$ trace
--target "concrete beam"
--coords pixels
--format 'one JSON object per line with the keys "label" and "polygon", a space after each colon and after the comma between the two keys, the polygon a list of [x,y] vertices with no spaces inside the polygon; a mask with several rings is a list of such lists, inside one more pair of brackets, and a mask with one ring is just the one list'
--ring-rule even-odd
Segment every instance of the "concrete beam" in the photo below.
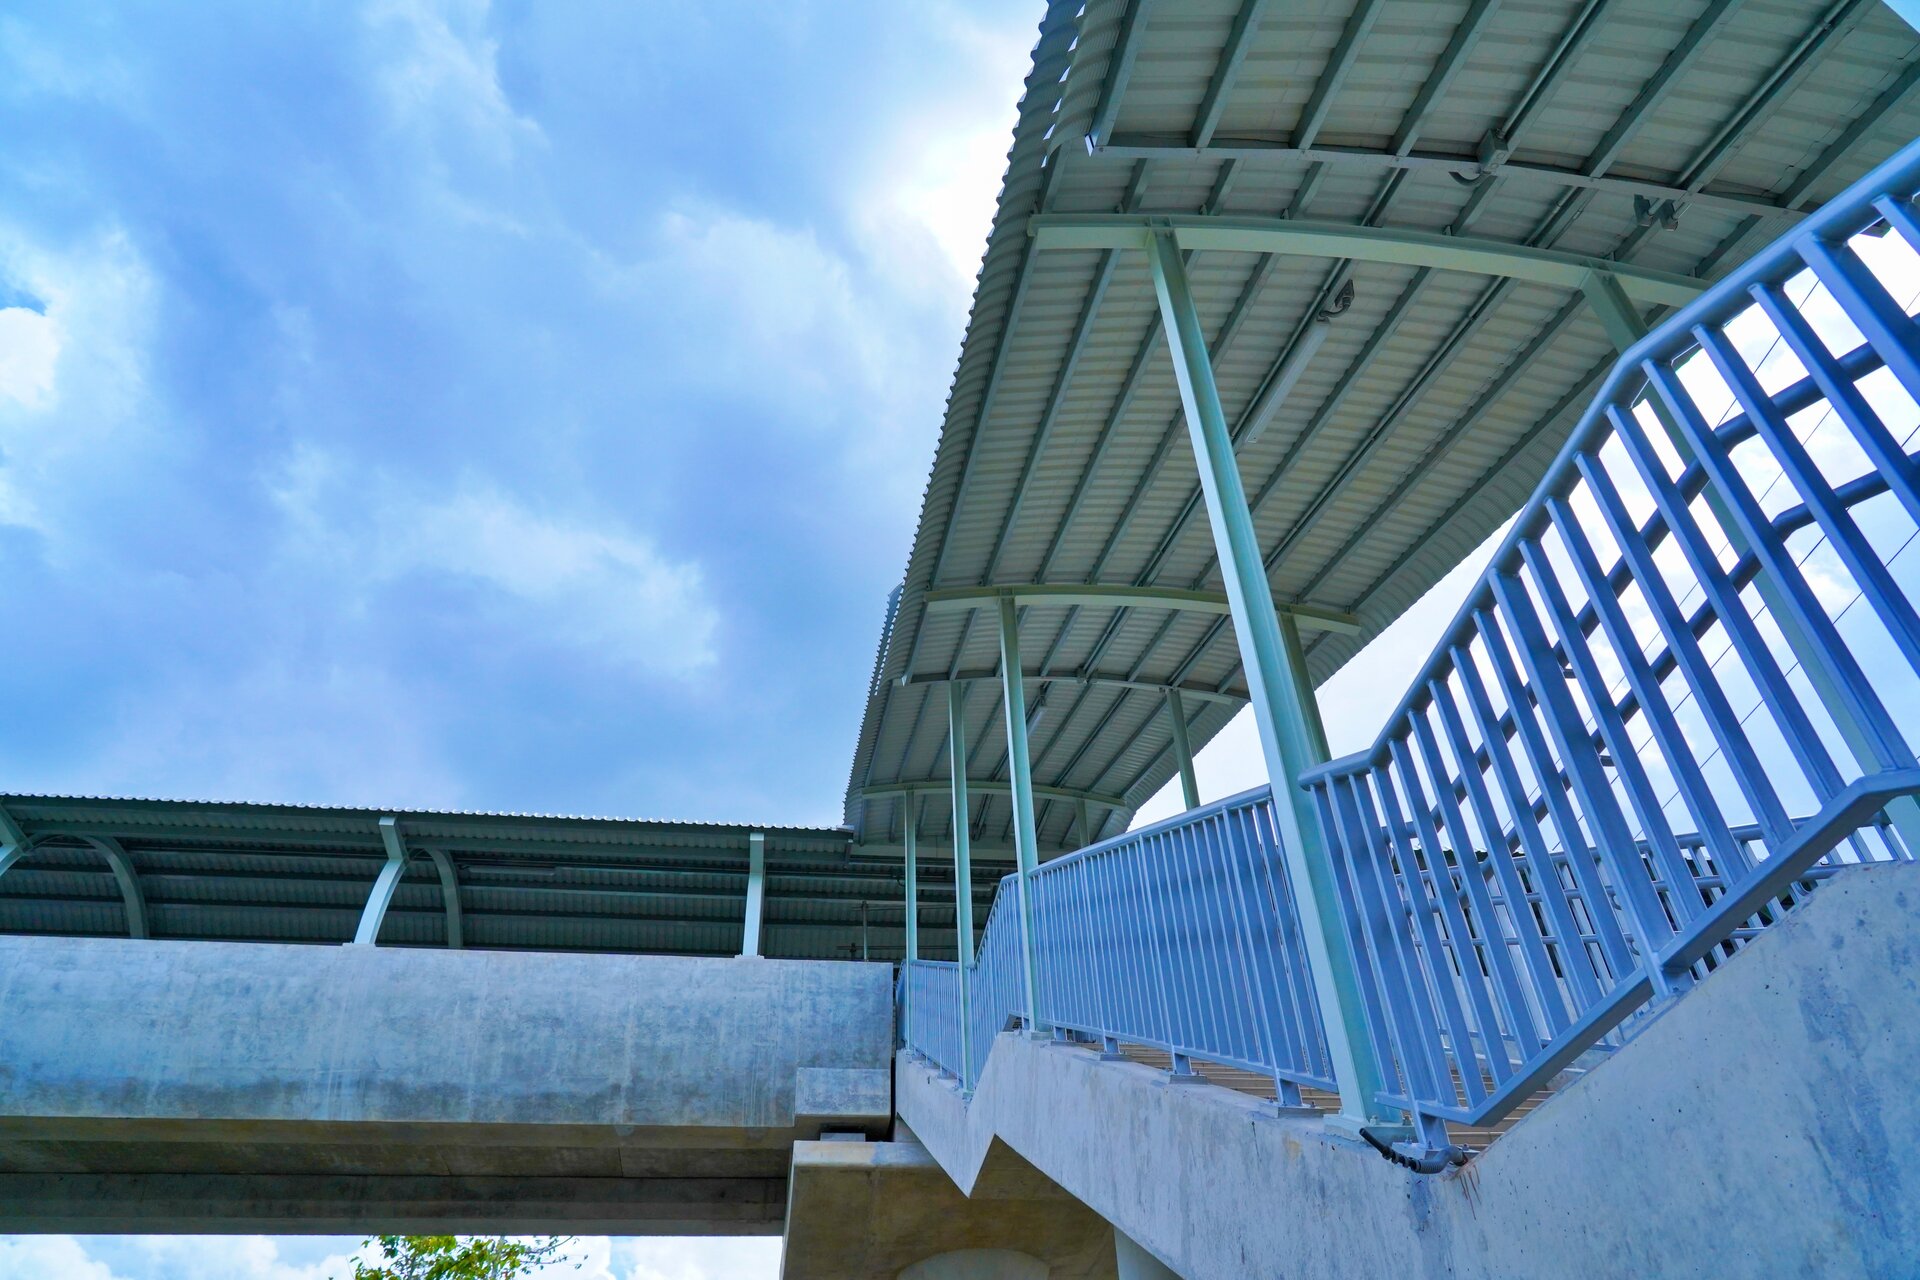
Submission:
{"label": "concrete beam", "polygon": [[730,959],[0,936],[0,989],[9,993],[0,1049],[0,1230],[645,1232],[711,1234],[777,1232],[792,1144],[832,1127],[881,1134],[890,1122],[887,1071],[892,1035],[891,965],[770,960],[743,965]]}
{"label": "concrete beam", "polygon": [[1036,248],[1043,250],[1144,249],[1151,235],[1170,232],[1182,251],[1216,250],[1295,255],[1388,263],[1519,279],[1573,291],[1580,289],[1590,272],[1611,272],[1629,295],[1643,302],[1679,306],[1691,301],[1706,288],[1706,281],[1556,250],[1436,232],[1290,219],[1158,214],[1038,214],[1027,223]]}

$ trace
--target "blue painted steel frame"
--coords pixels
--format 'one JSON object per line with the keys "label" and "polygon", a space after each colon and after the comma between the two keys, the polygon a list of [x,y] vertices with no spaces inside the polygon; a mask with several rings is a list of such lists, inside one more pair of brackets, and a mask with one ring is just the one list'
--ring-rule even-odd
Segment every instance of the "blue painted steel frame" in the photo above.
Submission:
{"label": "blue painted steel frame", "polygon": [[[1371,749],[1300,774],[1328,853],[1343,950],[1359,975],[1360,1020],[1387,1078],[1376,1101],[1409,1113],[1425,1143],[1444,1143],[1446,1124],[1496,1121],[1650,1005],[1682,993],[1846,864],[1913,857],[1882,812],[1892,801],[1920,794],[1920,765],[1876,679],[1787,540],[1817,530],[1914,681],[1920,682],[1920,613],[1862,527],[1860,509],[1887,495],[1920,534],[1920,469],[1859,384],[1882,369],[1920,405],[1920,330],[1846,242],[1878,222],[1920,250],[1920,144],[1913,145],[1629,347]],[[1035,1021],[1064,1033],[1165,1049],[1179,1072],[1195,1057],[1272,1074],[1282,1102],[1335,1077],[1270,793],[1262,788],[1078,851],[1028,872]],[[973,1086],[994,1040],[1027,1006],[1016,878],[1006,879],[974,965],[910,961],[907,1044]],[[1757,308],[1805,372],[1771,393],[1729,335],[1727,325]],[[1831,480],[1789,419],[1823,403],[1872,468],[1846,481]],[[1810,269],[1865,340],[1836,355],[1783,286]],[[1713,424],[1678,369],[1683,358],[1707,361],[1731,394],[1738,415]],[[1775,608],[1812,644],[1817,680],[1782,667],[1769,629]],[[1638,419],[1642,394],[1655,398],[1689,455],[1678,459]],[[1799,500],[1769,507],[1753,484],[1759,450]],[[1813,798],[1815,813],[1790,817],[1795,789]],[[1745,676],[1730,687],[1720,668],[1735,663]]]}

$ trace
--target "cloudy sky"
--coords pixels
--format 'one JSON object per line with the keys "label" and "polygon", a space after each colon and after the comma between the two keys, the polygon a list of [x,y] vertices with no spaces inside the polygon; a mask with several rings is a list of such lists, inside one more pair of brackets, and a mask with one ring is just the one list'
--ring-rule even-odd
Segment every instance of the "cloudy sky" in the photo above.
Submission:
{"label": "cloudy sky", "polygon": [[26,1],[0,25],[0,576],[15,625],[0,629],[0,789],[598,813],[709,819],[835,821],[885,595],[903,567],[1038,16],[1035,2],[761,4],[425,0],[164,6]]}
{"label": "cloudy sky", "polygon": [[[885,594],[902,570],[1041,6],[1037,0],[633,3],[629,0],[299,0],[158,5],[13,0],[0,25],[0,443],[0,790],[571,812],[738,821],[835,822]],[[0,1237],[0,1274],[99,1280],[327,1280],[344,1274],[352,1239]],[[1470,562],[1322,692],[1336,753],[1364,744],[1477,566]],[[580,1242],[580,1280],[727,1280],[775,1275],[779,1242],[592,1241]],[[1202,793],[1212,797],[1264,780],[1244,717],[1200,758]]]}

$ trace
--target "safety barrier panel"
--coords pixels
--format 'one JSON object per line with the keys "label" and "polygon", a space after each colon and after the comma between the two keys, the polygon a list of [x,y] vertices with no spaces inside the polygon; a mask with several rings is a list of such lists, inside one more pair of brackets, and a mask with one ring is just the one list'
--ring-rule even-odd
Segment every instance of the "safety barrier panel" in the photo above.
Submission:
{"label": "safety barrier panel", "polygon": [[[1920,524],[1920,469],[1908,451],[1920,426],[1920,329],[1888,288],[1920,295],[1920,144],[1914,144],[1653,330],[1623,355],[1372,748],[1304,774],[1330,855],[1369,1034],[1389,1081],[1378,1100],[1411,1115],[1425,1144],[1444,1144],[1446,1123],[1492,1123],[1639,1014],[1686,989],[1844,865],[1911,858],[1920,846],[1920,769],[1901,724],[1920,723]],[[1333,1081],[1265,789],[1216,803],[1040,866],[1028,879],[1042,1026],[1167,1049],[1179,1071],[1191,1056],[1271,1073],[1282,1100]],[[1003,882],[971,978],[964,1038],[958,968],[924,960],[910,967],[908,1044],[972,1086],[996,1035],[1023,1014],[1017,876]]]}
{"label": "safety barrier panel", "polygon": [[[1299,1084],[1332,1087],[1318,1011],[1300,947],[1294,905],[1275,835],[1271,793],[1261,788],[1080,850],[1039,867],[1030,877],[1042,1026],[1108,1042],[1148,1045],[1168,1051],[1179,1071],[1194,1057],[1271,1074],[1280,1098],[1295,1098]],[[978,1079],[995,1036],[1024,1015],[1017,875],[1003,880],[969,981],[970,1013],[964,1070],[959,1067],[957,969],[952,962],[921,961],[909,967],[909,1045],[970,1086]]]}

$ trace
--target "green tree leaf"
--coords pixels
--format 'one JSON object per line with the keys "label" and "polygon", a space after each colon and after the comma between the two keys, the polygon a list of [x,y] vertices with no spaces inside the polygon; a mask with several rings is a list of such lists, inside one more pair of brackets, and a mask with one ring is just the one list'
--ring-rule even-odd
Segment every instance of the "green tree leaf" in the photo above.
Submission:
{"label": "green tree leaf", "polygon": [[355,1258],[351,1280],[518,1280],[540,1267],[572,1261],[563,1251],[571,1238],[549,1237],[531,1241],[497,1237],[416,1236],[382,1235],[363,1240],[361,1255]]}

